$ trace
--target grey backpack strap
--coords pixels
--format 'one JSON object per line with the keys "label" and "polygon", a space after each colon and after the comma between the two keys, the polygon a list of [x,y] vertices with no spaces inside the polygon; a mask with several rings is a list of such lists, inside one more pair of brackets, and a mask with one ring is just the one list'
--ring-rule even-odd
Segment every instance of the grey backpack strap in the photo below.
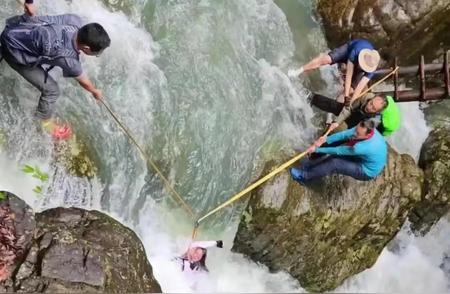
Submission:
{"label": "grey backpack strap", "polygon": [[45,74],[44,83],[46,84],[48,79],[49,73],[55,66],[50,66],[49,68],[45,70]]}

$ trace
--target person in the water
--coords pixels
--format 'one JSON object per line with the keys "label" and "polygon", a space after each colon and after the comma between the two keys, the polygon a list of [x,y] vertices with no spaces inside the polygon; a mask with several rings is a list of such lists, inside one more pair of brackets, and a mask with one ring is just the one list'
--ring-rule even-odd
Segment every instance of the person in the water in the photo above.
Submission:
{"label": "person in the water", "polygon": [[182,263],[182,271],[188,270],[193,271],[204,271],[208,272],[208,269],[206,265],[207,252],[207,248],[214,247],[223,248],[223,241],[220,240],[216,241],[202,241],[194,242],[190,245],[188,250],[180,257],[178,258]]}

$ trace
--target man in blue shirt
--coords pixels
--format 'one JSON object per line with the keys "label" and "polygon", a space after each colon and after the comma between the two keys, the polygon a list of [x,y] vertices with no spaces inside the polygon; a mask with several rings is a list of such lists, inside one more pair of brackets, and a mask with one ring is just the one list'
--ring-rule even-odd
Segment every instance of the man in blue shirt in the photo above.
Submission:
{"label": "man in blue shirt", "polygon": [[[341,174],[353,177],[358,180],[365,181],[373,179],[381,173],[386,165],[388,152],[386,142],[383,136],[376,130],[374,121],[370,119],[362,121],[354,128],[332,135],[327,138],[323,137],[318,140],[308,149],[308,153],[314,153],[329,154],[330,156],[319,158],[315,160],[307,160],[303,162],[300,168],[291,168],[290,171],[292,178],[302,184],[305,182],[333,174]],[[330,144],[341,142],[341,145],[337,147],[327,147],[317,148],[325,143]]]}
{"label": "man in blue shirt", "polygon": [[80,52],[92,56],[99,56],[110,44],[110,39],[107,33],[101,25],[96,23],[90,23],[83,26],[82,20],[79,16],[71,14],[54,16],[36,16],[36,10],[33,4],[33,0],[26,0],[24,8],[26,14],[10,18],[6,22],[6,26],[0,37],[1,45],[1,55],[10,66],[41,92],[41,95],[35,116],[43,120],[44,127],[50,123],[50,119],[55,109],[55,103],[60,94],[58,83],[47,72],[55,66],[62,68],[63,76],[76,79],[80,85],[98,99],[102,98],[102,91],[96,88],[83,71],[80,60]]}
{"label": "man in blue shirt", "polygon": [[364,39],[355,39],[333,50],[327,54],[322,54],[315,58],[311,61],[297,70],[289,70],[289,77],[296,77],[302,73],[315,69],[325,65],[340,64],[346,64],[346,71],[344,89],[344,95],[346,104],[349,105],[353,99],[359,96],[367,86],[368,82],[372,79],[380,61],[380,55],[369,41]]}

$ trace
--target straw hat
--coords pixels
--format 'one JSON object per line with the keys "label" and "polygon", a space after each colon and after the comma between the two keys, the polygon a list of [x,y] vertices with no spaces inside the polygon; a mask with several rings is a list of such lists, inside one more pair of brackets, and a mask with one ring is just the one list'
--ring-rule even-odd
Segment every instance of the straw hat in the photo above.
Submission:
{"label": "straw hat", "polygon": [[380,61],[380,56],[377,50],[365,49],[364,49],[360,51],[358,58],[358,62],[361,69],[366,72],[370,73],[374,72],[377,68]]}

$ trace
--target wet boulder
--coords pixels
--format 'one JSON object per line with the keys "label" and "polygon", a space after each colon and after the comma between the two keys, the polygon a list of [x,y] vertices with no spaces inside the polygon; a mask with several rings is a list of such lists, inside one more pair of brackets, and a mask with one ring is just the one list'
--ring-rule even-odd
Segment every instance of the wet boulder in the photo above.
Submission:
{"label": "wet boulder", "polygon": [[317,10],[322,20],[330,47],[334,47],[344,43],[351,38],[368,38],[388,57],[398,56],[402,62],[411,63],[418,63],[420,54],[425,54],[427,60],[432,60],[443,53],[443,49],[450,45],[450,2],[446,0],[363,0],[359,1],[351,0],[317,0]]}
{"label": "wet boulder", "polygon": [[[233,251],[244,254],[254,261],[264,264],[272,271],[286,271],[299,281],[302,286],[310,291],[325,291],[334,289],[341,284],[343,280],[372,266],[384,247],[396,234],[400,229],[412,207],[422,199],[422,191],[423,173],[416,165],[410,156],[397,154],[394,150],[390,150],[388,163],[383,173],[375,181],[363,182],[357,181],[351,178],[337,175],[322,179],[305,187],[292,180],[287,171],[280,174],[251,194],[248,205],[240,223],[234,242]],[[267,165],[264,174],[268,173],[277,163],[272,162]]]}
{"label": "wet boulder", "polygon": [[410,218],[412,229],[419,233],[423,234],[429,231],[432,226],[450,211],[450,124],[440,124],[435,127],[423,145],[420,156],[419,165],[424,169],[424,176],[423,197],[421,202],[415,207],[411,213]]}
{"label": "wet boulder", "polygon": [[10,279],[18,265],[22,262],[27,252],[30,247],[36,225],[34,217],[34,213],[30,207],[22,200],[14,195],[5,191],[1,191],[0,194],[0,292],[2,292],[2,281],[7,289],[11,284],[11,279]]}
{"label": "wet boulder", "polygon": [[33,233],[33,238],[26,238],[27,249],[11,270],[12,275],[7,280],[0,284],[0,292],[52,292],[56,293],[77,292],[108,292],[112,293],[149,292],[161,292],[160,286],[153,276],[152,268],[146,257],[145,251],[142,244],[136,234],[131,230],[110,217],[97,211],[90,211],[74,208],[55,208],[36,214],[36,226]]}

